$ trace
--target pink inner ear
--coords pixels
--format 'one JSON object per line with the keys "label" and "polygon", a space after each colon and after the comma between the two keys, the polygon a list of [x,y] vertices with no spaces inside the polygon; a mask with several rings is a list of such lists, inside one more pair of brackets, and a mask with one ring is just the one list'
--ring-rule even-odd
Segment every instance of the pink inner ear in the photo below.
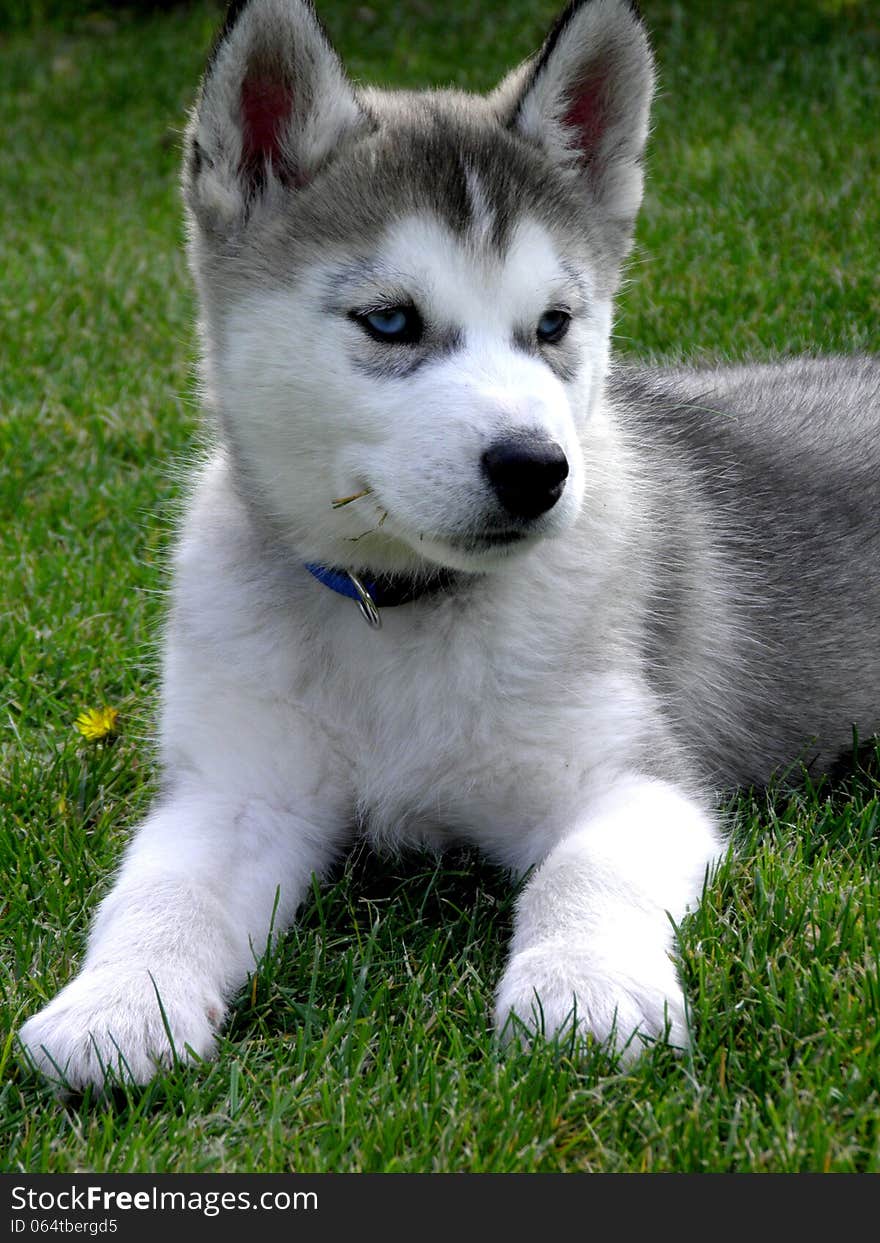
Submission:
{"label": "pink inner ear", "polygon": [[576,136],[575,146],[588,159],[596,156],[607,126],[607,113],[606,80],[602,77],[593,77],[577,85],[562,120],[565,127],[574,131]]}
{"label": "pink inner ear", "polygon": [[286,82],[256,78],[244,80],[241,90],[241,113],[243,129],[242,164],[254,169],[272,163],[279,169],[284,163],[281,138],[284,122],[290,114],[293,101],[293,90]]}

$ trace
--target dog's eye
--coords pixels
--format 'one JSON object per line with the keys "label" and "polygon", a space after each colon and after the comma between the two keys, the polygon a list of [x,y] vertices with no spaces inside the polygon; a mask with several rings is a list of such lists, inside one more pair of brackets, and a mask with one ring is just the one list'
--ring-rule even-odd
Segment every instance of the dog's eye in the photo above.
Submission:
{"label": "dog's eye", "polygon": [[541,343],[555,344],[560,341],[567,333],[570,323],[571,317],[569,313],[563,310],[549,309],[539,319],[536,330],[536,335]]}
{"label": "dog's eye", "polygon": [[412,306],[393,306],[364,311],[353,311],[350,316],[375,340],[389,344],[413,344],[419,341],[423,332],[423,324],[417,309]]}

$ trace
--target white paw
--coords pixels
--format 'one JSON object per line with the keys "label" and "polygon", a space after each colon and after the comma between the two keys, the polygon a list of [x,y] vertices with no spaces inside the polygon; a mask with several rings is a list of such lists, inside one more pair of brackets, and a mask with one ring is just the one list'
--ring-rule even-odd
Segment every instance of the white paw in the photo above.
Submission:
{"label": "white paw", "polygon": [[[200,1057],[210,1057],[214,1052],[216,1030],[222,1020],[225,1007],[219,995],[190,977],[154,975],[144,969],[103,966],[84,970],[43,1009],[25,1023],[18,1035],[29,1061],[51,1079],[76,1090],[118,1079],[141,1084],[150,1081],[159,1067],[190,1059],[190,1050]],[[173,1040],[173,1053],[167,1032]]]}
{"label": "white paw", "polygon": [[570,1034],[576,1021],[578,1037],[591,1036],[601,1044],[609,1043],[617,1051],[623,1064],[632,1063],[648,1045],[659,1040],[681,1048],[689,1044],[684,996],[672,960],[662,947],[635,960],[615,952],[614,945],[590,943],[579,946],[549,940],[513,955],[498,988],[495,1021],[504,1039],[541,1034],[549,1037]]}

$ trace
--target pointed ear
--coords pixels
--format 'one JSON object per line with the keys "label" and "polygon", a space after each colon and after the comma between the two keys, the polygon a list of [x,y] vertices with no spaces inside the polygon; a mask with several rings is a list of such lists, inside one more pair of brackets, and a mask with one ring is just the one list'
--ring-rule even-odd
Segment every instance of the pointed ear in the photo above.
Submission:
{"label": "pointed ear", "polygon": [[493,97],[500,120],[524,138],[540,146],[572,176],[578,178],[591,207],[600,207],[617,228],[631,230],[640,203],[643,183],[641,160],[647,135],[650,106],[654,83],[653,60],[644,27],[633,5],[624,0],[573,0],[557,21],[537,56],[516,70],[499,86]]}
{"label": "pointed ear", "polygon": [[186,201],[203,229],[222,236],[235,232],[246,220],[256,200],[283,187],[302,187],[344,142],[366,128],[367,121],[342,66],[308,0],[233,0],[208,64],[187,130],[183,181]]}

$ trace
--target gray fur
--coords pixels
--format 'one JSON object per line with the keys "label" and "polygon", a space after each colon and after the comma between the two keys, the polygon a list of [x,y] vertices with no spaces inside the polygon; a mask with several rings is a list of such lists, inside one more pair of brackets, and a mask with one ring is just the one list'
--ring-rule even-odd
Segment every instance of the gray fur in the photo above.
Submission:
{"label": "gray fur", "polygon": [[854,726],[866,738],[880,726],[880,359],[859,357],[812,359],[696,370],[682,368],[616,372],[610,386],[617,417],[646,472],[640,481],[645,561],[657,567],[644,648],[653,680],[706,778],[728,785],[764,784],[778,768],[797,776],[801,759],[816,770],[829,767],[852,744]]}
{"label": "gray fur", "polygon": [[[190,255],[206,312],[216,331],[222,331],[222,306],[231,294],[258,282],[288,287],[304,264],[333,246],[348,246],[354,237],[368,247],[392,219],[411,214],[436,213],[453,229],[466,233],[473,224],[467,182],[469,171],[491,188],[494,225],[490,244],[503,252],[513,223],[529,212],[568,239],[573,267],[579,268],[587,252],[600,280],[599,292],[611,294],[619,281],[619,263],[630,247],[633,218],[641,190],[641,160],[654,75],[642,26],[631,16],[611,29],[618,45],[615,53],[608,31],[602,31],[602,55],[615,54],[627,62],[626,87],[614,102],[613,147],[581,167],[559,138],[541,143],[536,118],[539,114],[550,127],[568,78],[588,75],[593,59],[589,29],[583,56],[566,63],[558,84],[547,68],[545,51],[556,46],[558,29],[550,33],[544,51],[512,72],[488,98],[451,90],[413,92],[358,88],[348,82],[308,3],[266,0],[246,6],[222,39],[206,73],[188,128],[183,188],[190,219]],[[242,142],[234,95],[253,61],[278,65],[276,75],[296,82],[308,106],[329,78],[351,124],[336,134],[303,186],[291,186],[271,168],[259,192],[242,185],[239,167]],[[592,4],[569,6],[589,27]],[[627,206],[613,206],[620,189],[613,176],[626,185]],[[301,125],[291,123],[286,142],[294,148]],[[329,60],[330,68],[319,75],[315,67]],[[299,168],[302,161],[293,150],[290,161]]]}

